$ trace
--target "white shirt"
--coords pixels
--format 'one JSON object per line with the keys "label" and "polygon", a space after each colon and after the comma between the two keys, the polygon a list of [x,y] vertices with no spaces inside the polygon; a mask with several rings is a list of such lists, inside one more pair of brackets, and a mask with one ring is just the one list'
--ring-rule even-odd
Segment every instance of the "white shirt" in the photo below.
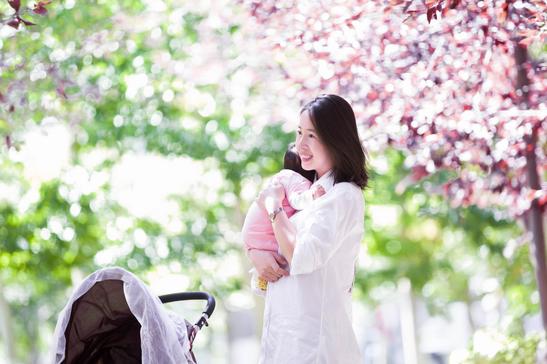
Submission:
{"label": "white shirt", "polygon": [[320,183],[328,193],[313,202],[311,206],[295,214],[291,219],[297,230],[296,242],[289,276],[268,284],[264,317],[260,364],[349,364],[361,362],[361,356],[352,326],[351,295],[357,258],[361,239],[364,233],[364,202],[362,192],[356,185],[344,182],[333,185],[333,178],[327,174],[314,183]]}

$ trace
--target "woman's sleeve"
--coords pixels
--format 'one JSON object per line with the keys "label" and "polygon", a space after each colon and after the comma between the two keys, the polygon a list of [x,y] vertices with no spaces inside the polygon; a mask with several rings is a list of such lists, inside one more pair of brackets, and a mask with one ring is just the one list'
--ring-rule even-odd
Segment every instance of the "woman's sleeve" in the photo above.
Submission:
{"label": "woman's sleeve", "polygon": [[355,201],[353,201],[351,196],[355,197],[355,194],[342,193],[333,190],[316,201],[316,205],[313,212],[308,215],[306,220],[301,222],[297,229],[297,234],[295,247],[291,263],[290,274],[294,275],[310,273],[322,267],[332,256],[340,246],[344,233],[342,229],[349,224],[343,223],[354,208]]}
{"label": "woman's sleeve", "polygon": [[302,210],[310,206],[313,201],[313,195],[312,191],[308,189],[301,192],[295,192],[291,193],[288,197],[288,201],[292,208],[296,210]]}
{"label": "woman's sleeve", "polygon": [[301,210],[309,206],[313,200],[312,192],[310,190],[311,182],[304,177],[294,172],[288,177],[286,189],[286,193],[287,199],[290,205],[296,210]]}

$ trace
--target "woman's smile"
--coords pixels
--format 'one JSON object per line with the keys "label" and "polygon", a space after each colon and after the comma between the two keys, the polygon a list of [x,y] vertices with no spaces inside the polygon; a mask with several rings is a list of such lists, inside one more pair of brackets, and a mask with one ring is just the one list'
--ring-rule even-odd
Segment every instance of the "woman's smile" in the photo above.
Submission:
{"label": "woman's smile", "polygon": [[304,163],[306,162],[310,162],[312,160],[313,156],[310,154],[303,153],[299,154],[300,157],[302,162]]}

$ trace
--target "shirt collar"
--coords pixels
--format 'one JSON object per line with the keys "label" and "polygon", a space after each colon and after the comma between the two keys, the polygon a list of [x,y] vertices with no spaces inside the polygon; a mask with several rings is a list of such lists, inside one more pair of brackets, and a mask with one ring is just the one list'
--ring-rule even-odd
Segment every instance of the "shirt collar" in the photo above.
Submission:
{"label": "shirt collar", "polygon": [[334,185],[334,178],[332,170],[327,172],[320,178],[315,180],[313,184],[313,185],[318,184],[320,184],[325,190],[325,192],[328,192]]}

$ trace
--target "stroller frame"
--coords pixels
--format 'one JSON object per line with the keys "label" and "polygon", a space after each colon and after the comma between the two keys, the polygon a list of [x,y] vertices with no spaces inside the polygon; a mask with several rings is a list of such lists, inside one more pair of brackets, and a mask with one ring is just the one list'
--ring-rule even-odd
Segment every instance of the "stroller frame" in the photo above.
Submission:
{"label": "stroller frame", "polygon": [[175,293],[163,295],[159,296],[160,301],[164,304],[174,302],[193,300],[206,300],[207,302],[206,306],[201,316],[197,322],[188,331],[188,336],[190,341],[191,349],[197,333],[201,330],[204,325],[208,327],[208,320],[214,311],[216,306],[216,302],[213,296],[206,292],[181,292],[179,293]]}

